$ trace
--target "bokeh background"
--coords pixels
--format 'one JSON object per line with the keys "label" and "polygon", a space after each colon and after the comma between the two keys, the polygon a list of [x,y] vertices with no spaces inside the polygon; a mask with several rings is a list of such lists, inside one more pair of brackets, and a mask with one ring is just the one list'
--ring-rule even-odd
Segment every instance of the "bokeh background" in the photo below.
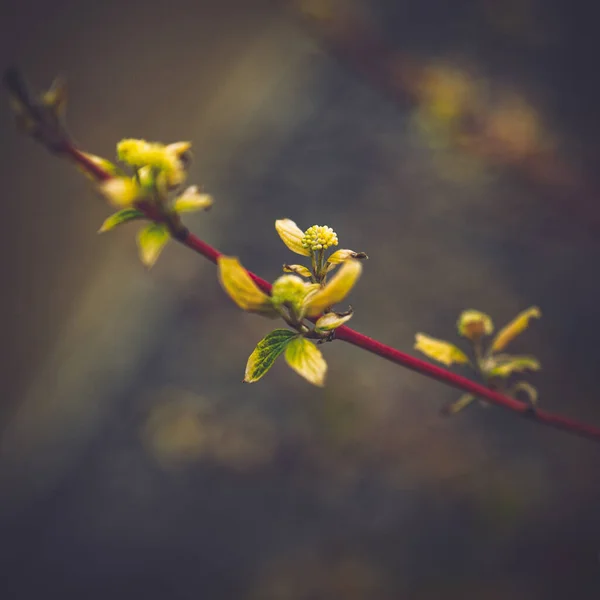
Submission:
{"label": "bokeh background", "polygon": [[[268,332],[270,323],[237,310],[218,286],[213,266],[173,243],[149,273],[137,262],[133,224],[101,237],[95,233],[109,211],[78,172],[16,133],[6,104],[0,115],[0,180],[3,188],[0,491],[0,578],[3,598],[191,598],[267,600],[372,599],[584,600],[600,598],[600,446],[492,409],[473,408],[450,420],[438,412],[457,392],[339,342],[324,348],[330,369],[327,388],[315,390],[280,363],[258,385],[241,385],[243,366],[255,343]],[[216,197],[214,210],[188,219],[193,231],[270,280],[292,257],[273,231],[275,218],[332,225],[345,246],[370,254],[362,279],[352,295],[355,328],[410,353],[416,331],[453,340],[456,316],[464,307],[488,311],[499,325],[534,303],[544,314],[513,347],[541,358],[544,371],[532,377],[544,407],[600,425],[597,376],[600,355],[598,159],[600,127],[595,8],[592,2],[557,0],[388,0],[291,3],[259,0],[3,1],[0,42],[1,65],[19,64],[39,87],[61,72],[70,82],[69,124],[82,148],[111,158],[120,137],[193,141],[196,156],[189,177]]]}

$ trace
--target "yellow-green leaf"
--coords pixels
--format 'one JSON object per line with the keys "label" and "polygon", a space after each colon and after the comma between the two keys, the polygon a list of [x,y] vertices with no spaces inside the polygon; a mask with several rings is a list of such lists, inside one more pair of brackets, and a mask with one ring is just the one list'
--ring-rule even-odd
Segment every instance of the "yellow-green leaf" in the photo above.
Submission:
{"label": "yellow-green leaf", "polygon": [[130,221],[135,220],[144,219],[145,217],[144,213],[137,209],[133,208],[125,208],[109,216],[103,223],[101,227],[98,231],[98,233],[103,233],[113,229],[117,226]]}
{"label": "yellow-green leaf", "polygon": [[463,394],[457,401],[453,402],[443,408],[442,413],[446,415],[452,415],[456,414],[470,405],[476,398],[471,394]]}
{"label": "yellow-green leaf", "polygon": [[350,258],[359,259],[368,259],[368,256],[363,252],[357,252],[347,249],[339,249],[329,256],[327,262],[330,264],[339,264],[345,261]]}
{"label": "yellow-green leaf", "polygon": [[302,239],[304,236],[304,232],[297,226],[295,222],[289,219],[276,220],[275,225],[276,229],[280,237],[284,243],[291,251],[304,256],[310,256],[310,252],[302,246]]}
{"label": "yellow-green leaf", "polygon": [[508,356],[500,361],[494,361],[493,357],[491,361],[494,366],[491,366],[487,372],[490,377],[497,377],[506,378],[513,374],[529,370],[534,371],[540,370],[541,366],[538,360],[532,356]]}
{"label": "yellow-green leaf", "polygon": [[213,203],[213,198],[209,195],[199,193],[197,186],[189,186],[175,201],[174,206],[175,213],[184,213],[210,209]]}
{"label": "yellow-green leaf", "polygon": [[272,305],[270,297],[260,290],[240,263],[236,257],[221,256],[218,260],[219,276],[219,280],[223,288],[239,307],[246,311],[257,312],[270,316],[276,316],[277,314]]}
{"label": "yellow-green leaf", "polygon": [[249,358],[246,366],[244,382],[249,383],[258,381],[271,367],[276,359],[285,349],[292,339],[299,335],[295,332],[284,329],[275,329],[259,342]]}
{"label": "yellow-green leaf", "polygon": [[170,238],[170,234],[166,225],[153,223],[143,229],[138,233],[137,240],[140,258],[143,264],[149,268],[153,266]]}
{"label": "yellow-green leaf", "polygon": [[484,335],[490,335],[493,331],[494,327],[491,319],[487,314],[474,310],[470,309],[462,312],[458,320],[457,325],[458,331],[460,335],[469,339],[474,342]]}
{"label": "yellow-green leaf", "polygon": [[539,307],[535,306],[522,312],[512,321],[499,331],[493,341],[491,349],[494,352],[503,350],[508,344],[510,342],[527,328],[531,319],[534,318],[541,318],[541,312]]}
{"label": "yellow-green leaf", "polygon": [[141,195],[141,191],[136,182],[129,178],[125,177],[114,177],[99,184],[100,193],[113,205],[117,207],[123,207],[132,205]]}
{"label": "yellow-green leaf", "polygon": [[289,342],[285,350],[285,358],[289,366],[308,381],[313,384],[320,387],[324,386],[325,377],[327,369],[327,365],[320,351],[315,344],[302,337],[296,337]]}
{"label": "yellow-green leaf", "polygon": [[331,312],[324,315],[318,319],[315,325],[315,331],[324,333],[335,329],[339,327],[349,320],[353,315],[353,311],[349,311],[345,313],[339,313]]}
{"label": "yellow-green leaf", "polygon": [[339,270],[327,284],[321,289],[306,297],[305,309],[308,316],[316,316],[322,313],[325,309],[334,305],[342,301],[350,291],[360,276],[362,269],[362,264],[357,260],[353,259],[349,259],[344,262]]}
{"label": "yellow-green leaf", "polygon": [[285,264],[283,267],[283,271],[287,273],[291,273],[299,275],[306,278],[310,278],[312,274],[310,270],[306,267],[302,265],[297,264],[289,265]]}
{"label": "yellow-green leaf", "polygon": [[430,337],[421,333],[417,333],[415,337],[416,340],[414,348],[429,357],[443,364],[449,366],[455,363],[464,364],[469,362],[468,357],[456,346],[448,342]]}

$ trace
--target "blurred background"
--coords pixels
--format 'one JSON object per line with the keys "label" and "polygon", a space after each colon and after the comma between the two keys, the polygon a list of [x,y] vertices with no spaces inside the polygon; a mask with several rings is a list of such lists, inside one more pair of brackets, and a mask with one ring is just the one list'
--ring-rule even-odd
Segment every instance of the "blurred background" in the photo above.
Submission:
{"label": "blurred background", "polygon": [[[16,132],[6,102],[0,113],[0,180],[3,186],[2,285],[3,348],[0,406],[0,578],[3,598],[191,598],[267,600],[378,599],[547,600],[600,598],[600,446],[478,405],[449,420],[438,411],[459,393],[340,342],[324,347],[330,369],[326,388],[314,389],[280,363],[258,385],[241,385],[245,360],[271,323],[236,309],[217,284],[214,266],[172,243],[150,273],[136,259],[135,223],[100,237],[95,233],[109,211],[78,172]],[[110,158],[120,137],[193,142],[196,156],[189,177],[216,198],[212,212],[189,217],[188,225],[201,237],[271,281],[293,257],[274,233],[274,219],[290,217],[304,229],[315,223],[333,226],[343,246],[370,254],[353,297],[354,328],[410,353],[417,330],[455,341],[455,319],[465,307],[486,311],[500,327],[519,311],[537,303],[544,314],[512,347],[540,358],[544,370],[528,379],[539,388],[542,407],[600,425],[597,373],[600,355],[598,161],[600,125],[595,12],[593,3],[561,0],[398,0],[290,2],[259,0],[2,1],[1,65],[19,64],[39,89],[61,72],[70,82],[69,126],[83,149]]]}

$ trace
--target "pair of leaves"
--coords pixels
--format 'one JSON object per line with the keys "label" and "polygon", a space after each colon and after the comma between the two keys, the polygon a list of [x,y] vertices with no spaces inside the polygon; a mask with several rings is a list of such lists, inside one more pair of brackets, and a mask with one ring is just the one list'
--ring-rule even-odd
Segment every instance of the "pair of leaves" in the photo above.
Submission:
{"label": "pair of leaves", "polygon": [[255,382],[262,378],[272,366],[277,358],[283,353],[286,361],[291,368],[311,383],[319,387],[323,386],[327,369],[327,365],[320,351],[315,344],[293,331],[284,329],[276,329],[270,333],[258,343],[248,360],[246,368],[244,382],[250,383]]}
{"label": "pair of leaves", "polygon": [[[152,222],[141,230],[137,236],[137,242],[140,258],[143,264],[149,268],[153,266],[171,237],[169,227],[164,223],[158,223]],[[178,197],[173,204],[173,212],[177,214],[187,213],[202,210],[207,210],[212,204],[212,198],[208,195],[199,193],[196,186],[191,186]],[[118,226],[131,221],[148,219],[146,215],[140,210],[131,206],[122,209],[108,217],[104,222],[98,232],[103,233],[111,230]],[[118,186],[128,182],[135,185],[130,179],[114,177],[103,185],[113,184]]]}
{"label": "pair of leaves", "polygon": [[[154,265],[171,236],[167,225],[159,223],[151,223],[139,231],[136,238],[140,259],[145,266],[149,268]],[[106,219],[99,230],[99,233],[103,233],[112,229],[124,223],[136,220],[142,220],[147,218],[143,212],[135,208],[125,208],[115,213]]]}

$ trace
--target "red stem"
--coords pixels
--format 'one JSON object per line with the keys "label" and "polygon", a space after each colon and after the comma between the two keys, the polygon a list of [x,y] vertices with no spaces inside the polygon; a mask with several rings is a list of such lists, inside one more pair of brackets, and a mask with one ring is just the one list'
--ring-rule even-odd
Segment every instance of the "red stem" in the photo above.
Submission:
{"label": "red stem", "polygon": [[[336,329],[335,338],[349,343],[397,364],[484,399],[491,403],[542,424],[549,426],[600,442],[600,428],[570,419],[566,417],[531,407],[529,404],[501,394],[473,381],[420,359],[404,353],[345,326]],[[104,182],[112,176],[94,163],[83,153],[70,144],[65,150],[66,155],[99,180]],[[221,253],[191,233],[187,232],[177,240],[216,265]],[[249,275],[260,288],[268,294],[271,290],[270,283],[249,271]],[[140,207],[150,219],[156,219],[149,208]]]}

